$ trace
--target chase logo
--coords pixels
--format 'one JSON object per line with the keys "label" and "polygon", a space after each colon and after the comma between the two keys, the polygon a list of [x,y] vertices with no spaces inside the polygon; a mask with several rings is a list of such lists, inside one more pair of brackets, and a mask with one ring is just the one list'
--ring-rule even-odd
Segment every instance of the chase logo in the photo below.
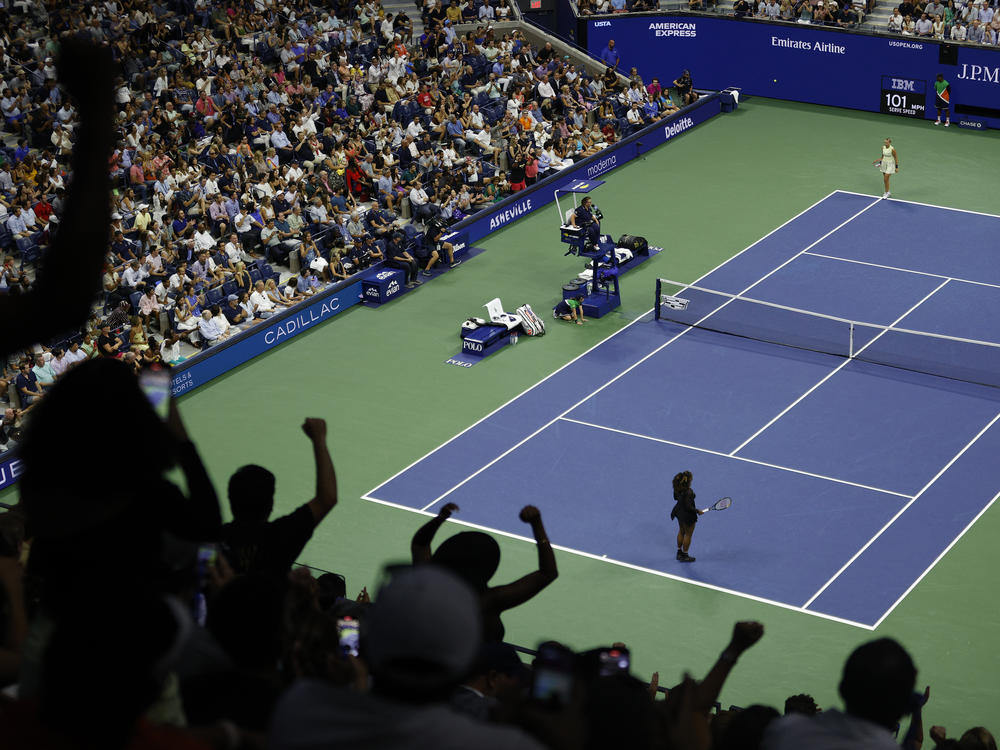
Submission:
{"label": "chase logo", "polygon": [[970,128],[975,129],[984,129],[984,123],[979,120],[972,120],[960,119],[958,123],[960,127]]}

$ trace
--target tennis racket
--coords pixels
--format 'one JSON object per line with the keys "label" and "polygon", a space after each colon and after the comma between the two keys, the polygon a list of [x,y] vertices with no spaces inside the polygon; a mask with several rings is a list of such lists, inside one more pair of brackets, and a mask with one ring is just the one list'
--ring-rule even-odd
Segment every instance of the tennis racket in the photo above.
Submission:
{"label": "tennis racket", "polygon": [[732,498],[727,496],[722,498],[715,503],[711,506],[702,510],[702,512],[707,512],[711,510],[719,511],[724,510],[730,507],[732,503]]}
{"label": "tennis racket", "polygon": [[880,171],[882,162],[881,160],[877,160],[872,162],[872,164],[876,169]]}

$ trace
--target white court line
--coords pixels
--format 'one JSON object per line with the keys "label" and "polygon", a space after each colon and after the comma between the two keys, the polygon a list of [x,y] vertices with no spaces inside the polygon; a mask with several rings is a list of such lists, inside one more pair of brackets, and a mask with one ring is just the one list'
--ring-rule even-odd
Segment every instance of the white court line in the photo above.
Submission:
{"label": "white court line", "polygon": [[860,549],[810,598],[802,605],[805,609],[814,601],[852,564],[915,502],[973,445],[1000,419],[1000,413],[997,413],[946,465],[908,502]]}
{"label": "white court line", "polygon": [[[553,549],[563,552],[632,570],[722,593],[729,594],[748,600],[855,627],[870,631],[874,630],[874,626],[819,612],[735,590],[654,569],[644,567],[564,546],[553,544]],[[517,540],[536,544],[533,538],[493,528],[460,520],[452,516],[448,522],[479,530],[486,531]],[[363,499],[393,508],[407,511],[432,518],[435,514],[366,495]]]}
{"label": "white court line", "polygon": [[744,457],[727,455],[727,453],[637,433],[566,417],[561,417],[562,421],[573,423],[584,426],[674,446],[694,451],[798,474],[836,483],[899,497],[908,500],[912,499],[912,495],[897,492],[802,470]]}
{"label": "white court line", "polygon": [[872,628],[877,629],[881,624],[937,564],[972,527],[979,519],[996,501],[1000,496],[1000,492],[993,498],[964,528],[906,590],[899,597],[878,620]]}
{"label": "white court line", "polygon": [[876,200],[844,221],[817,240],[759,278],[737,295],[717,307],[690,326],[679,332],[580,400],[497,456],[479,469],[459,482],[426,505],[420,510],[427,510],[439,502],[487,469],[503,459],[512,452],[547,428],[654,356],[716,313],[795,260],[813,246],[838,230],[875,205]]}
{"label": "white court line", "polygon": [[[367,494],[375,492],[436,452],[468,432],[532,390],[536,388],[612,338],[622,333],[652,311],[651,308],[642,316],[622,327],[537,382],[442,443],[394,474],[371,490]],[[701,276],[692,283],[697,283],[756,246],[836,194],[842,191],[833,191],[817,201],[768,233]]]}
{"label": "white court line", "polygon": [[[898,203],[906,203],[926,207],[994,218],[1000,218],[1000,215],[989,213],[945,206],[916,201],[901,199],[893,197],[886,200]],[[877,198],[882,201],[880,196],[853,191],[841,190],[835,190],[834,193],[840,193],[864,197]]]}
{"label": "white court line", "polygon": [[1000,288],[1000,284],[996,284],[957,277],[949,276],[900,267],[853,259],[815,252],[806,253],[813,257],[819,257],[838,261],[891,270],[953,281],[994,288]]}
{"label": "white court line", "polygon": [[[830,379],[853,360],[853,358],[845,358],[841,363],[764,425],[738,446],[728,455],[732,457],[786,414],[794,407]],[[942,283],[915,304],[870,341],[858,350],[856,354],[861,353],[898,324],[932,296],[950,282],[947,278]]]}

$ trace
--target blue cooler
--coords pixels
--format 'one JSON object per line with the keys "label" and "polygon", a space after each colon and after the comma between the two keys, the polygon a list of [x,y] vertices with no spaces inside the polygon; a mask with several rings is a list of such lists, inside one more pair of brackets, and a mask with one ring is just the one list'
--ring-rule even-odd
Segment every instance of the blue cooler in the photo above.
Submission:
{"label": "blue cooler", "polygon": [[362,298],[364,302],[376,306],[380,305],[400,295],[405,289],[405,274],[402,270],[383,267],[372,277],[362,280]]}
{"label": "blue cooler", "polygon": [[506,326],[485,325],[464,334],[462,338],[462,352],[477,357],[485,357],[506,345],[510,342],[510,332]]}

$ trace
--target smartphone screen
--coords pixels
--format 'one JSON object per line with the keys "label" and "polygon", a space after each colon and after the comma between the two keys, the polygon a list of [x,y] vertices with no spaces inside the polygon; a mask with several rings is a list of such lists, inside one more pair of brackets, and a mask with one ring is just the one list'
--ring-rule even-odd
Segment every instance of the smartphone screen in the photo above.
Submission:
{"label": "smartphone screen", "polygon": [[339,618],[337,622],[339,643],[341,655],[359,656],[359,626],[358,621],[351,617],[347,617]]}
{"label": "smartphone screen", "polygon": [[598,673],[599,677],[606,677],[621,674],[628,674],[630,667],[630,652],[626,649],[604,648],[599,651],[598,656]]}
{"label": "smartphone screen", "polygon": [[171,384],[169,370],[154,367],[143,370],[139,377],[140,386],[148,401],[159,416],[165,420],[168,410]]}
{"label": "smartphone screen", "polygon": [[564,706],[569,704],[572,694],[574,679],[575,653],[561,646],[550,644],[543,644],[540,648],[533,666],[532,699],[541,704],[553,706]]}

